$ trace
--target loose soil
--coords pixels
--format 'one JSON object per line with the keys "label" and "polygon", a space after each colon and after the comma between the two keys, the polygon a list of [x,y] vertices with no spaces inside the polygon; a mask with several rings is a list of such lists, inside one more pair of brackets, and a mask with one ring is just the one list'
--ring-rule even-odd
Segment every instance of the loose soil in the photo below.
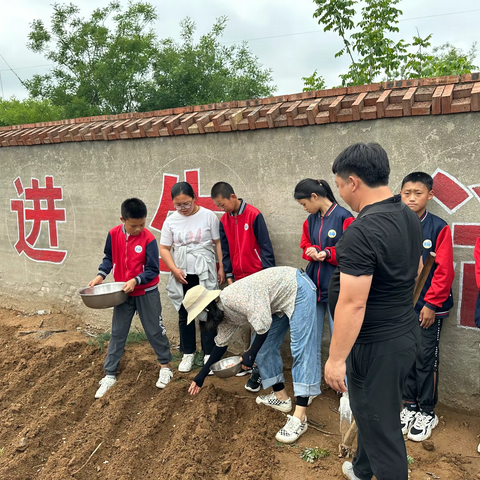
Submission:
{"label": "loose soil", "polygon": [[[274,440],[275,433],[285,424],[286,418],[282,413],[255,404],[255,396],[244,389],[246,377],[224,380],[209,376],[199,395],[191,398],[186,392],[194,373],[182,374],[175,370],[174,378],[164,391],[155,388],[159,367],[148,343],[127,346],[116,385],[101,400],[93,400],[102,373],[104,355],[97,346],[89,345],[84,325],[63,315],[26,316],[16,311],[0,310],[0,478],[6,480],[46,479],[51,480],[209,479],[276,480],[341,478],[341,460],[337,455],[339,440],[338,396],[328,389],[309,407],[309,417],[324,433],[311,427],[295,446],[283,446]],[[480,456],[477,452],[479,418],[438,407],[441,422],[432,436],[432,451],[427,451],[422,445],[407,441],[407,449],[414,462],[411,466],[411,480],[433,479],[455,480],[480,478]],[[331,455],[310,464],[300,459],[299,455],[304,447],[320,447],[329,451]],[[20,336],[21,332],[38,330],[43,332]],[[49,335],[48,330],[68,330]]]}

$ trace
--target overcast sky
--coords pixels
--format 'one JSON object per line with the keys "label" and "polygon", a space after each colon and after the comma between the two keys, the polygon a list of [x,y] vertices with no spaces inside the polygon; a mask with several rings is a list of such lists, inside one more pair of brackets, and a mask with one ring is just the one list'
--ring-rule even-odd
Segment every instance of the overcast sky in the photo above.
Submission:
{"label": "overcast sky", "polygon": [[[313,17],[315,6],[312,0],[244,0],[235,2],[231,0],[181,0],[171,1],[149,0],[157,8],[159,16],[155,26],[159,38],[171,37],[179,39],[179,22],[188,15],[197,23],[199,35],[209,31],[215,18],[222,15],[228,16],[229,22],[223,39],[224,43],[248,40],[251,49],[263,65],[272,69],[278,95],[301,92],[303,85],[301,76],[308,76],[316,69],[325,77],[328,86],[339,85],[338,75],[348,68],[348,58],[335,59],[334,54],[343,46],[335,33],[325,33]],[[433,33],[432,44],[437,45],[449,42],[466,50],[480,37],[478,26],[480,15],[480,2],[476,0],[464,0],[458,3],[447,0],[402,0],[398,6],[404,11],[400,26],[400,38],[410,40],[418,28],[422,37]],[[30,52],[26,46],[30,23],[35,19],[42,19],[48,24],[52,9],[50,0],[0,0],[0,53],[22,79],[27,79],[36,73],[42,74],[48,71],[48,62],[43,56]],[[0,71],[4,98],[26,98],[26,92],[19,81],[0,57]],[[77,0],[72,2],[81,7],[83,16],[87,17],[94,9],[108,4],[108,0]],[[480,55],[475,62],[480,66]]]}

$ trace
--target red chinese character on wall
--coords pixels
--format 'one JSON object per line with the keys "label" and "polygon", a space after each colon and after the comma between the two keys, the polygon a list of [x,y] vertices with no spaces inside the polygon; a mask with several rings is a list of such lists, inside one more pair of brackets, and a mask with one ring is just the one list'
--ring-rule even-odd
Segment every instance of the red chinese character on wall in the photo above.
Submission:
{"label": "red chinese character on wall", "polygon": [[[31,178],[31,187],[24,188],[21,180],[18,176],[13,183],[18,197],[24,196],[24,199],[11,199],[10,204],[11,212],[16,212],[17,216],[18,239],[14,246],[19,255],[24,254],[33,261],[61,264],[67,255],[67,251],[57,250],[59,244],[58,239],[57,222],[65,222],[66,218],[65,209],[56,208],[56,200],[63,200],[63,192],[61,187],[54,187],[53,176],[45,176],[45,187],[39,187],[39,179]],[[46,222],[48,226],[50,249],[35,248],[42,226],[42,222]],[[27,236],[26,222],[33,222],[30,231]],[[28,201],[32,202],[33,208],[26,208],[25,203]]]}
{"label": "red chinese character on wall", "polygon": [[[173,205],[170,192],[172,188],[179,180],[179,176],[177,175],[164,173],[163,176],[163,181],[162,190],[158,207],[150,224],[150,228],[154,229],[161,232],[164,223],[169,213],[175,211]],[[200,173],[199,169],[192,169],[184,172],[186,182],[190,183],[194,191],[196,198],[195,203],[200,206],[217,212],[221,212],[216,206],[210,196],[211,195],[200,195]],[[160,272],[169,272],[168,267],[160,260]]]}

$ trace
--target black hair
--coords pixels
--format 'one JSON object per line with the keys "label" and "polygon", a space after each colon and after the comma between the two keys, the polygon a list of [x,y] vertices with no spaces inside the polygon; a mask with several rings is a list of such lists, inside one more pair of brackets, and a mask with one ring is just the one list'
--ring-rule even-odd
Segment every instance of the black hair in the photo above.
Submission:
{"label": "black hair", "polygon": [[357,143],[348,147],[341,152],[335,160],[332,167],[332,171],[346,181],[351,174],[357,175],[368,187],[373,188],[388,185],[390,171],[390,167],[387,152],[377,143]]}
{"label": "black hair", "polygon": [[324,180],[317,180],[308,178],[301,181],[296,185],[294,193],[294,198],[297,200],[310,198],[312,194],[316,194],[321,197],[328,198],[331,202],[335,203],[336,201],[335,197],[328,183]]}
{"label": "black hair", "polygon": [[147,214],[147,208],[145,203],[141,200],[137,198],[129,198],[124,201],[121,206],[121,215],[124,220],[130,219],[141,219],[146,218]]}
{"label": "black hair", "polygon": [[409,174],[402,180],[402,189],[405,184],[409,182],[416,183],[421,183],[427,187],[428,191],[431,191],[433,188],[433,178],[428,174],[424,172],[413,172]]}
{"label": "black hair", "polygon": [[177,196],[181,194],[187,195],[188,196],[194,199],[196,198],[195,193],[191,185],[187,182],[179,182],[175,184],[174,185],[171,190],[171,196],[172,200]]}
{"label": "black hair", "polygon": [[211,198],[214,199],[220,196],[225,199],[230,199],[231,195],[235,193],[233,188],[229,183],[225,182],[216,182],[218,183],[214,184],[211,190]]}
{"label": "black hair", "polygon": [[207,311],[207,317],[206,321],[200,321],[199,323],[201,330],[208,332],[215,332],[220,324],[224,319],[224,312],[220,309],[216,300],[214,300],[207,306],[205,310]]}

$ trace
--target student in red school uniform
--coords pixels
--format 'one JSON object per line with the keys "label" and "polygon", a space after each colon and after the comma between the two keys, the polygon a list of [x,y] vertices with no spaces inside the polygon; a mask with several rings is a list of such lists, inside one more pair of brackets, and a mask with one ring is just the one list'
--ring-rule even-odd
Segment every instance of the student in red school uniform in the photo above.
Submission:
{"label": "student in red school uniform", "polygon": [[423,233],[423,261],[425,262],[430,252],[436,252],[435,263],[426,281],[415,308],[420,324],[421,342],[415,362],[406,380],[403,395],[404,407],[401,413],[402,433],[411,440],[419,442],[428,439],[438,423],[438,418],[433,411],[438,399],[439,355],[439,343],[443,319],[449,316],[449,311],[453,306],[452,285],[454,277],[452,237],[450,228],[444,220],[427,211],[427,203],[434,197],[432,177],[425,172],[414,172],[403,178],[401,194],[402,201],[414,211],[421,221]]}
{"label": "student in red school uniform", "polygon": [[331,277],[337,265],[335,246],[341,237],[343,232],[352,222],[354,218],[350,212],[338,204],[328,183],[324,180],[317,180],[308,178],[299,182],[295,188],[294,197],[309,215],[303,225],[303,231],[300,246],[303,251],[302,257],[309,262],[306,272],[317,288],[317,307],[316,311],[319,346],[320,366],[321,364],[321,347],[325,316],[327,313],[331,337],[333,330],[333,319],[328,307],[328,288]]}

